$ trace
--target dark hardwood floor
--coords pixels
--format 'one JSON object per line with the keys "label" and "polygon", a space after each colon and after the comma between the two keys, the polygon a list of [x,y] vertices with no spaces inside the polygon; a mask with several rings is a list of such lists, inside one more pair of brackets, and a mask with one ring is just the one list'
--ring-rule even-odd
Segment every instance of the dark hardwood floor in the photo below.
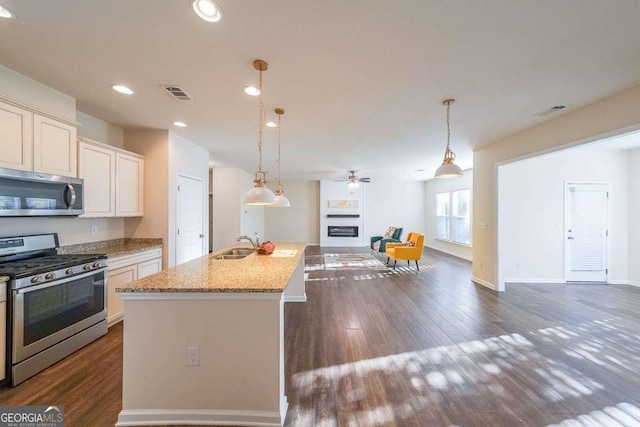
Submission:
{"label": "dark hardwood floor", "polygon": [[[285,309],[286,392],[289,402],[286,426],[619,426],[640,426],[640,288],[612,285],[511,285],[501,295],[470,282],[470,263],[429,250],[420,262],[420,274],[403,264],[395,272],[370,268],[324,269],[322,253],[355,253],[353,248],[344,249],[311,247],[307,249],[308,274],[306,303],[287,303]],[[0,390],[0,405],[64,404],[66,426],[113,426],[121,406],[122,325],[112,327],[107,335],[17,387]]]}

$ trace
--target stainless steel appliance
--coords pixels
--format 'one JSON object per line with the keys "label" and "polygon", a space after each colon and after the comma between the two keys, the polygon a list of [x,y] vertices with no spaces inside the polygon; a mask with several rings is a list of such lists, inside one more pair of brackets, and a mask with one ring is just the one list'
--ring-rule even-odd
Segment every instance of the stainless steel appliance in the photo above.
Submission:
{"label": "stainless steel appliance", "polygon": [[11,385],[16,385],[79,349],[107,332],[106,311],[106,274],[107,262],[106,255],[59,255],[55,252],[58,245],[57,233],[48,234],[0,238],[0,274],[9,276],[8,290],[10,290],[7,342],[9,352]]}
{"label": "stainless steel appliance", "polygon": [[76,216],[83,213],[83,180],[81,179],[0,168],[0,216]]}

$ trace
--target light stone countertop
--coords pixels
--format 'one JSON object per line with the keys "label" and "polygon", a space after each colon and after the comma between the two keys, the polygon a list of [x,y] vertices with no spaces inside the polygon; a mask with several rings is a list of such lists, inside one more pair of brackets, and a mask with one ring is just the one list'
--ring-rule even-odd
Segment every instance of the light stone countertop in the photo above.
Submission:
{"label": "light stone countertop", "polygon": [[129,255],[156,248],[162,248],[162,239],[142,238],[124,238],[122,239],[117,239],[66,246],[58,248],[58,254],[94,254],[96,253],[105,254],[110,258],[125,255]]}
{"label": "light stone countertop", "polygon": [[293,272],[300,261],[306,247],[306,243],[275,243],[276,250],[295,250],[296,254],[292,257],[275,257],[254,253],[242,259],[211,259],[217,254],[224,251],[218,251],[160,272],[129,284],[123,288],[116,288],[117,293],[161,293],[224,292],[275,292],[283,292]]}

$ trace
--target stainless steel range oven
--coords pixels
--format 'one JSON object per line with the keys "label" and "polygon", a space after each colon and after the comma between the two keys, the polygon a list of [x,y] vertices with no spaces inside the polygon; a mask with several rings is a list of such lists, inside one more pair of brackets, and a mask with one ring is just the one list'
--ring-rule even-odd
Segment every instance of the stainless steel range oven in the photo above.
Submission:
{"label": "stainless steel range oven", "polygon": [[12,385],[16,385],[101,336],[107,333],[106,310],[106,270],[107,264],[105,255],[57,255],[55,249],[58,245],[57,234],[0,238],[0,274],[10,276],[9,289],[11,289],[9,325],[11,370],[9,374]]}

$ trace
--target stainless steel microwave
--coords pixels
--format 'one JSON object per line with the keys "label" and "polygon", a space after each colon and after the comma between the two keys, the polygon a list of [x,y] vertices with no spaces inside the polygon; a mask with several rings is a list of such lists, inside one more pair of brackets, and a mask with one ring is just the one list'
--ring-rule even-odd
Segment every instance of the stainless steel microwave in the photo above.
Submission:
{"label": "stainless steel microwave", "polygon": [[76,216],[83,213],[83,179],[0,168],[0,216]]}

